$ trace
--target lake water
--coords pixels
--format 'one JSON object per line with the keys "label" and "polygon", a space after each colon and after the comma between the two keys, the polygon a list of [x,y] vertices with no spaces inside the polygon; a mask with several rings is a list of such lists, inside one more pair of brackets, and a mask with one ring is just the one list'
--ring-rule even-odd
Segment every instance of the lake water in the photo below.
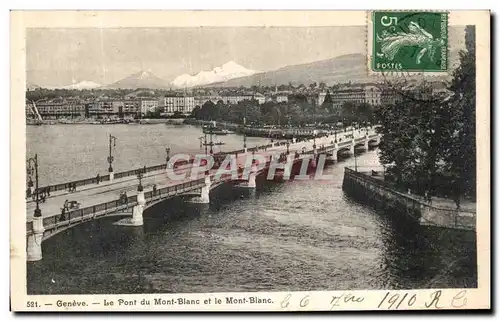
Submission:
{"label": "lake water", "polygon": [[[348,158],[326,168],[324,174],[333,175],[334,179],[326,181],[313,180],[273,182],[260,179],[254,194],[225,185],[212,192],[210,206],[184,204],[178,199],[169,200],[147,210],[144,215],[144,227],[114,226],[117,217],[88,222],[58,234],[43,243],[43,260],[28,264],[28,293],[52,294],[57,293],[88,294],[92,293],[201,292],[383,289],[477,287],[475,233],[418,226],[399,213],[379,212],[351,200],[341,191],[344,166],[354,166],[354,158]],[[106,173],[107,135],[111,133],[118,137],[114,165],[117,171],[165,162],[165,146],[170,146],[173,152],[199,152],[200,128],[159,125],[61,125],[28,127],[28,154],[39,153],[41,182],[52,183],[94,176],[96,172]],[[359,155],[358,166],[378,165],[377,149]],[[242,149],[242,136],[228,135],[219,138],[226,143],[224,150]],[[248,138],[248,147],[269,142],[261,138]]]}

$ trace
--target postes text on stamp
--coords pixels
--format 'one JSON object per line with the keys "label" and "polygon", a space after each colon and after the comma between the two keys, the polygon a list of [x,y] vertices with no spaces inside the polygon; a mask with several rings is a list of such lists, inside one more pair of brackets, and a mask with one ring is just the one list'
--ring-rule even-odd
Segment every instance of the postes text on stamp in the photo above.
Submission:
{"label": "postes text on stamp", "polygon": [[372,17],[373,39],[368,40],[373,42],[372,46],[372,70],[377,72],[388,71],[446,72],[448,68],[448,12],[419,12],[397,11],[374,11]]}

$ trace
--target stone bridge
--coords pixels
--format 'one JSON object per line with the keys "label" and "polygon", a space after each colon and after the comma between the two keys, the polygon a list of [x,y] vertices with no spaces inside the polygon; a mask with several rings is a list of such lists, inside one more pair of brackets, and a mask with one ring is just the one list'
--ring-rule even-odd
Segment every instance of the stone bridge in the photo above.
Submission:
{"label": "stone bridge", "polygon": [[[55,188],[45,202],[39,205],[42,213],[41,217],[30,216],[36,206],[32,200],[27,201],[27,221],[26,225],[27,241],[27,261],[35,261],[42,259],[42,241],[47,239],[67,229],[87,221],[112,216],[124,216],[116,225],[143,226],[143,213],[147,208],[171,198],[181,196],[191,203],[210,203],[210,191],[223,184],[234,182],[240,187],[252,189],[256,187],[256,177],[259,175],[307,160],[309,166],[315,168],[320,154],[325,154],[328,161],[336,161],[339,154],[354,154],[355,150],[368,148],[379,144],[381,137],[372,130],[360,129],[352,132],[343,132],[303,141],[285,141],[212,156],[219,160],[218,165],[209,169],[194,161],[175,163],[173,159],[169,163],[140,169],[145,174],[140,183],[134,175],[138,170],[128,171],[129,175],[118,173],[98,183],[93,179],[82,180],[76,192],[68,192],[64,189]],[[69,199],[76,199],[80,207],[62,212],[64,201]],[[169,173],[184,175],[183,179],[169,179]],[[55,186],[66,186],[70,183],[54,185]],[[124,196],[123,191],[130,195]]]}

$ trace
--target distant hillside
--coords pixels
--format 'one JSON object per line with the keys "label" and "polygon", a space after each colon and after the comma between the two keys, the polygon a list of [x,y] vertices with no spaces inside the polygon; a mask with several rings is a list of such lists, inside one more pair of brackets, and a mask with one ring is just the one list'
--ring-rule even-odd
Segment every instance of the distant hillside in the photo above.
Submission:
{"label": "distant hillside", "polygon": [[42,87],[39,86],[28,82],[26,84],[26,89],[29,90],[34,90]]}
{"label": "distant hillside", "polygon": [[90,81],[85,81],[85,80],[78,83],[75,83],[70,85],[59,87],[62,89],[75,89],[79,90],[86,89],[92,89],[100,87],[101,85],[97,83]]}
{"label": "distant hillside", "polygon": [[145,71],[141,71],[116,82],[102,87],[100,88],[107,89],[135,89],[139,88],[160,89],[169,88],[169,86],[165,80],[156,76],[153,73]]}
{"label": "distant hillside", "polygon": [[366,64],[366,56],[362,54],[350,54],[330,59],[309,63],[282,67],[276,70],[255,74],[251,76],[233,79],[223,83],[213,84],[213,86],[229,87],[250,86],[259,84],[263,86],[271,86],[277,84],[287,84],[290,82],[295,85],[302,84],[318,83],[323,82],[331,85],[337,83],[341,83],[350,81],[355,82],[365,82],[377,80],[367,75]]}
{"label": "distant hillside", "polygon": [[[330,59],[309,63],[282,67],[274,71],[263,72],[249,76],[229,80],[225,82],[215,83],[208,86],[213,87],[237,87],[242,86],[249,87],[254,85],[271,86],[291,83],[295,86],[301,84],[307,85],[314,82],[319,83],[323,82],[328,85],[332,85],[340,83],[345,83],[350,81],[354,83],[379,82],[383,80],[382,76],[374,75],[368,75],[367,68],[367,57],[362,54],[349,54]],[[450,66],[456,66],[458,62],[458,54],[459,50],[450,50]]]}

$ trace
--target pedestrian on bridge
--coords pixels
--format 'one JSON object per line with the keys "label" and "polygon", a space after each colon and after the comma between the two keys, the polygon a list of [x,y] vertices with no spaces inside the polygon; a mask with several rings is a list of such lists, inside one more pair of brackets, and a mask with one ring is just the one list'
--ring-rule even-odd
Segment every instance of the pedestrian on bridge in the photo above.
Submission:
{"label": "pedestrian on bridge", "polygon": [[155,196],[157,191],[157,187],[155,183],[153,186],[153,196]]}
{"label": "pedestrian on bridge", "polygon": [[127,204],[128,200],[128,198],[126,192],[127,191],[122,191],[120,194],[120,200],[122,204]]}
{"label": "pedestrian on bridge", "polygon": [[100,177],[99,172],[96,177],[96,183],[99,184],[100,182]]}
{"label": "pedestrian on bridge", "polygon": [[59,222],[65,221],[66,207],[62,207],[64,208],[61,208],[61,216],[59,218]]}

